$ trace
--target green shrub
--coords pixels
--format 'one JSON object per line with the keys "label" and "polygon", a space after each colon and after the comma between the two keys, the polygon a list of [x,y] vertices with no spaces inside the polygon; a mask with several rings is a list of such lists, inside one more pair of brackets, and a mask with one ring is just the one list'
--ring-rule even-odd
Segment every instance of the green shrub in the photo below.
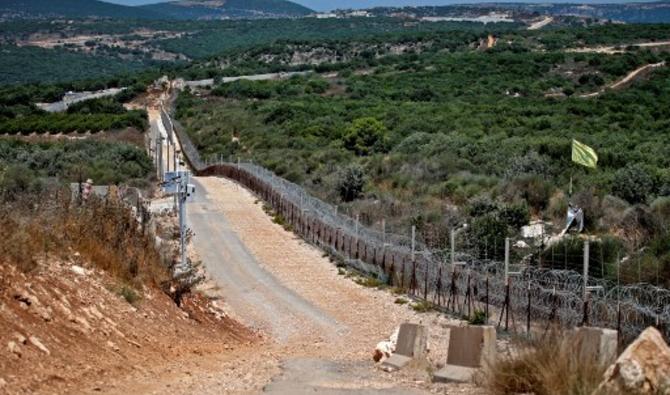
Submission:
{"label": "green shrub", "polygon": [[653,179],[645,168],[638,164],[631,164],[615,172],[612,186],[612,190],[615,195],[633,204],[646,201],[652,192],[654,187]]}
{"label": "green shrub", "polygon": [[417,312],[420,313],[424,313],[432,311],[436,308],[435,307],[431,302],[422,300],[421,301],[415,302],[411,304],[412,309]]}
{"label": "green shrub", "polygon": [[468,323],[471,325],[486,325],[487,323],[486,311],[479,309],[475,309],[472,314],[468,317],[467,318]]}
{"label": "green shrub", "polygon": [[337,188],[340,198],[345,202],[349,202],[358,198],[361,194],[366,181],[363,168],[358,165],[350,165],[345,168],[339,173],[337,183]]}
{"label": "green shrub", "polygon": [[386,152],[388,141],[387,130],[383,123],[372,117],[355,119],[345,132],[343,140],[345,147],[359,155],[363,156],[378,152]]}
{"label": "green shrub", "polygon": [[120,288],[119,293],[129,304],[133,305],[141,299],[140,295],[131,287],[127,285],[124,285]]}

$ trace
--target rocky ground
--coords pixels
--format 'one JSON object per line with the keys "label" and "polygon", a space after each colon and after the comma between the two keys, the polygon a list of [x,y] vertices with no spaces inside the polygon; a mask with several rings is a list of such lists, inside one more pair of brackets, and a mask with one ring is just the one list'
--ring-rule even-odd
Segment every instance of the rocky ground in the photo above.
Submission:
{"label": "rocky ground", "polygon": [[0,393],[16,394],[51,393],[125,392],[120,377],[159,377],[172,369],[174,361],[187,360],[207,361],[211,358],[219,359],[234,355],[261,342],[259,337],[227,317],[216,305],[197,293],[187,296],[181,309],[159,289],[149,286],[133,291],[104,272],[90,267],[73,252],[71,260],[50,257],[31,273],[24,273],[9,265],[0,265]]}

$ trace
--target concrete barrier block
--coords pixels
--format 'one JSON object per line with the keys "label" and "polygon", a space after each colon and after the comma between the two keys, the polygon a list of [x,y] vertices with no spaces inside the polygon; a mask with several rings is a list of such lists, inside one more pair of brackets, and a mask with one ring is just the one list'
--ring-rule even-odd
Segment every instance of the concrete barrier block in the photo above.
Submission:
{"label": "concrete barrier block", "polygon": [[446,365],[445,367],[439,370],[433,374],[432,382],[445,383],[455,382],[462,383],[471,382],[474,375],[478,370],[475,368],[462,366],[452,365]]}
{"label": "concrete barrier block", "polygon": [[618,331],[606,328],[592,327],[579,327],[572,330],[567,340],[579,345],[578,349],[581,354],[580,358],[594,358],[603,366],[609,366],[616,360],[618,353]]}
{"label": "concrete barrier block", "polygon": [[465,367],[478,368],[483,366],[486,361],[491,361],[495,358],[496,352],[496,329],[492,326],[450,326],[449,345],[447,359],[447,364]]}
{"label": "concrete barrier block", "polygon": [[398,370],[404,367],[409,364],[412,360],[412,358],[407,356],[402,355],[395,353],[397,354],[393,354],[381,364],[382,369],[389,372]]}
{"label": "concrete barrier block", "polygon": [[426,327],[421,325],[416,324],[404,323],[400,327],[395,353],[412,358],[419,358],[424,357],[427,352],[427,339],[428,335]]}

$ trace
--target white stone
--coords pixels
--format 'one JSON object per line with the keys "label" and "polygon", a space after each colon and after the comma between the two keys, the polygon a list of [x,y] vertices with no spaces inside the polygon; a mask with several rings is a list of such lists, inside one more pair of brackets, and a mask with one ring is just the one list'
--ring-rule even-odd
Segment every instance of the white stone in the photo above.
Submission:
{"label": "white stone", "polygon": [[29,339],[30,343],[45,353],[45,354],[50,355],[50,351],[48,349],[38,338],[34,336],[30,336]]}
{"label": "white stone", "polygon": [[87,274],[85,269],[84,268],[77,265],[73,265],[71,268],[71,271],[78,275],[83,276],[84,276]]}
{"label": "white stone", "polygon": [[13,341],[9,341],[7,345],[8,350],[13,354],[14,354],[20,357],[22,353],[17,343]]}

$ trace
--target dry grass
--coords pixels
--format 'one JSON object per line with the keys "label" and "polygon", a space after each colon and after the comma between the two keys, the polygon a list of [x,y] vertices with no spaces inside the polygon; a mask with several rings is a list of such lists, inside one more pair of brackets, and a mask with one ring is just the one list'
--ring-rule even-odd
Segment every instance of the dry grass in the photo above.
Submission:
{"label": "dry grass", "polygon": [[594,358],[590,358],[579,352],[581,346],[578,342],[566,341],[566,337],[559,333],[553,333],[529,343],[521,344],[518,352],[513,355],[500,358],[488,366],[482,378],[483,384],[491,394],[502,395],[512,394],[531,393],[538,395],[590,395],[602,380],[606,367],[600,366]]}
{"label": "dry grass", "polygon": [[49,257],[70,260],[78,253],[82,261],[91,263],[130,285],[151,284],[159,285],[168,279],[168,270],[161,262],[159,253],[155,248],[150,236],[144,233],[129,209],[121,203],[116,201],[92,200],[81,206],[71,201],[69,191],[65,190],[51,191],[43,194],[24,196],[13,201],[0,203],[0,254],[7,263],[12,263],[26,272],[35,269],[39,261]]}

